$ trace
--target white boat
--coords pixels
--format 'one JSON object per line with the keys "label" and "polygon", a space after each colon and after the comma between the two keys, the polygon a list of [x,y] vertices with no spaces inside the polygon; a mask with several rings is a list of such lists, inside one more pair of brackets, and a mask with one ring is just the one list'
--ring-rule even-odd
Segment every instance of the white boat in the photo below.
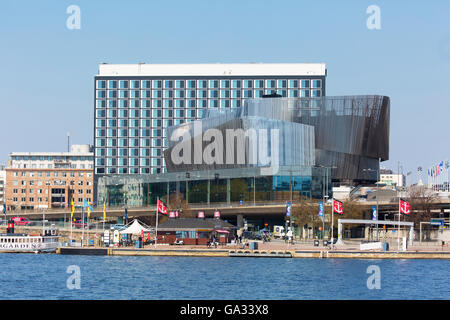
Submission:
{"label": "white boat", "polygon": [[48,235],[42,236],[38,235],[18,234],[9,233],[7,234],[0,234],[0,252],[32,252],[36,253],[45,252],[55,252],[59,245],[59,236],[55,235]]}

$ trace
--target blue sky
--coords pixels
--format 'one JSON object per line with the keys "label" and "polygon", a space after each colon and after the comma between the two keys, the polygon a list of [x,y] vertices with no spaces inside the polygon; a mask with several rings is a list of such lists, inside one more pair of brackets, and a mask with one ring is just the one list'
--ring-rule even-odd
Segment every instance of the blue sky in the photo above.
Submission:
{"label": "blue sky", "polygon": [[[71,132],[71,143],[93,143],[93,79],[101,62],[116,63],[145,63],[324,62],[328,65],[327,95],[383,94],[391,97],[390,159],[381,166],[397,170],[398,160],[406,172],[413,171],[412,180],[417,180],[417,166],[427,167],[450,157],[448,140],[450,107],[450,2],[446,0],[438,1],[267,1],[263,0],[219,1],[74,1],[17,1],[3,1],[0,13],[0,57],[1,65],[0,88],[0,120],[0,163],[6,164],[10,151],[67,151],[67,132]],[[78,5],[81,10],[81,30],[68,30],[66,8],[71,5]],[[365,26],[369,15],[365,11],[372,4],[381,8],[381,30],[370,30]]]}

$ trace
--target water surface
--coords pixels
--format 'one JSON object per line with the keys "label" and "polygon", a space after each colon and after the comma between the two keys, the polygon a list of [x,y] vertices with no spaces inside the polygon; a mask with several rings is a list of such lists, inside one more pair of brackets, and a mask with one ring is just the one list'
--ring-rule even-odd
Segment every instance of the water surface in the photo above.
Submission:
{"label": "water surface", "polygon": [[[450,268],[450,260],[382,260],[360,259],[296,259],[197,257],[134,257],[106,256],[79,256],[48,254],[0,254],[0,299],[159,299],[212,299],[216,300],[229,299],[245,300],[274,299],[279,300],[328,299],[450,299],[450,280],[447,273]],[[372,265],[379,266],[381,289],[368,289],[367,280],[372,274],[367,272],[367,268]],[[67,273],[67,268],[72,265],[78,266],[80,271],[80,289],[68,289],[67,282],[72,273]]]}

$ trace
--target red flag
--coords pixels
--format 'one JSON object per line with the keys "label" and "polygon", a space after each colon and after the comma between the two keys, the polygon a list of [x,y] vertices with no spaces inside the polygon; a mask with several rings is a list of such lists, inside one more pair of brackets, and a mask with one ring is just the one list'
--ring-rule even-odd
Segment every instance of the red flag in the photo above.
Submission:
{"label": "red flag", "polygon": [[342,215],[343,213],[343,203],[337,200],[334,200],[333,198],[333,213],[337,213]]}
{"label": "red flag", "polygon": [[409,203],[401,199],[400,200],[400,212],[407,215],[410,215],[411,211],[411,207]]}
{"label": "red flag", "polygon": [[163,214],[167,215],[167,208],[164,203],[160,200],[158,200],[157,207],[158,212]]}

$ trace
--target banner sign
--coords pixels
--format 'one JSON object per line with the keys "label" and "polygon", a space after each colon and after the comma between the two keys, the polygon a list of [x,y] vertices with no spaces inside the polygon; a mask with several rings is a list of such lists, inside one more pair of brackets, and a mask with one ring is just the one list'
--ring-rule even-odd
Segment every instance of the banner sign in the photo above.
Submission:
{"label": "banner sign", "polygon": [[319,203],[319,211],[318,215],[319,217],[323,217],[323,203],[321,200]]}
{"label": "banner sign", "polygon": [[291,211],[291,204],[292,203],[288,202],[286,204],[286,216],[288,216],[289,218]]}
{"label": "banner sign", "polygon": [[376,211],[377,207],[376,206],[372,206],[372,211],[373,213],[372,220],[377,220],[377,209]]}
{"label": "banner sign", "polygon": [[120,234],[118,230],[114,230],[113,237],[113,242],[117,244],[118,243],[120,242]]}

